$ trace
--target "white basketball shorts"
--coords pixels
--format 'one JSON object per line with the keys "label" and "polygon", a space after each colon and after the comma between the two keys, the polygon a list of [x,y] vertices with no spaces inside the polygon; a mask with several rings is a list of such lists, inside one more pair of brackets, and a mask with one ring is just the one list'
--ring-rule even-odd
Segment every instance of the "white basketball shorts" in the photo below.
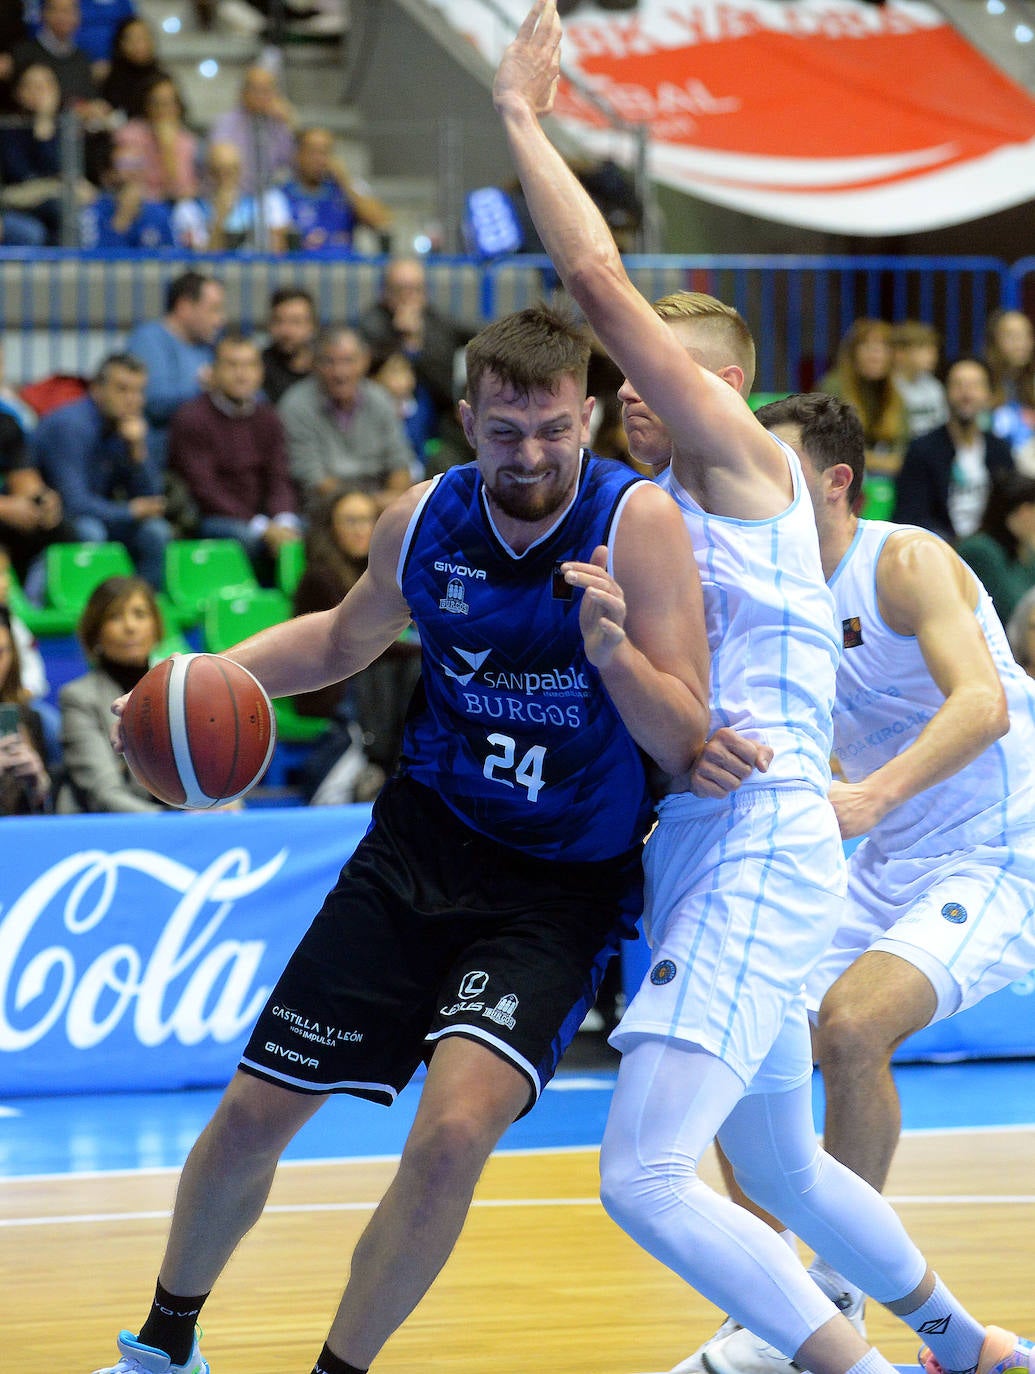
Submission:
{"label": "white basketball shorts", "polygon": [[[652,951],[651,966],[610,1041],[619,1051],[634,1037],[646,1035],[696,1044],[723,1060],[755,1091],[785,1091],[810,1077],[812,1066],[803,991],[806,978],[844,918],[846,868],[834,811],[823,796],[805,787],[753,788],[716,801],[681,793],[665,799],[645,849],[646,899],[644,926]],[[786,1022],[789,1033],[778,1044]]]}

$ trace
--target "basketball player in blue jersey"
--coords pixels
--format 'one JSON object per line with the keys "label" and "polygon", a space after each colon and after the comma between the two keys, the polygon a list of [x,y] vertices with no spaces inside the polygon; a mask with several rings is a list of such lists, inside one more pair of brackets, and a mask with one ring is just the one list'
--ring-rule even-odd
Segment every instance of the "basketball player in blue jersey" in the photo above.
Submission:
{"label": "basketball player in blue jersey", "polygon": [[[824,1139],[828,1151],[879,1190],[884,1187],[900,1133],[901,1115],[890,1063],[893,1052],[911,1033],[973,1005],[1035,966],[1035,684],[1016,663],[987,592],[950,546],[929,532],[853,515],[866,464],[862,427],[850,405],[819,393],[793,396],[759,409],[759,420],[799,453],[815,509],[825,576],[834,593],[844,644],[834,708],[834,747],[846,779],[833,782],[830,793],[844,838],[866,837],[849,857],[849,906],[845,920],[808,979],[807,992],[826,1095]],[[718,1374],[786,1374],[790,1362],[749,1330],[739,1330],[705,1347],[703,1362]],[[719,793],[736,786],[751,767],[753,743],[722,731],[707,745],[695,772],[700,790]],[[861,1312],[865,1295],[848,1278],[820,1259],[811,1272],[847,1309]],[[1016,1365],[1031,1368],[1031,1350]]]}
{"label": "basketball player in blue jersey", "polygon": [[194,1328],[202,1304],[240,1239],[261,1214],[282,1149],[331,1092],[347,1092],[390,1104],[425,1059],[429,1071],[397,1174],[356,1247],[349,1281],[314,1374],[361,1374],[427,1290],[455,1245],[485,1161],[506,1128],[533,1105],[595,998],[603,969],[642,910],[642,843],[651,815],[645,758],[671,773],[687,769],[706,738],[708,658],[701,592],[687,531],[669,497],[625,466],[588,455],[587,338],[562,316],[537,306],[487,326],[467,348],[468,395],[460,415],[477,460],[409,490],[384,512],[374,532],[367,571],[338,608],[276,626],[230,651],[276,696],[295,695],[349,677],[379,656],[413,618],[422,641],[422,679],[405,729],[400,770],[377,797],[370,829],[292,957],[258,1022],[234,1079],[184,1167],[153,1307],[139,1333],[119,1335],[120,1360],[104,1374],[208,1374]]}
{"label": "basketball player in blue jersey", "polygon": [[531,215],[554,266],[627,381],[620,392],[632,455],[660,470],[690,529],[704,591],[711,664],[711,728],[733,727],[767,751],[768,771],[753,771],[731,796],[699,798],[688,775],[674,777],[645,852],[651,968],[612,1039],[623,1054],[601,1153],[602,1195],[608,1211],[633,1238],[742,1324],[753,1328],[812,1374],[889,1374],[890,1368],[763,1222],[701,1182],[697,1162],[718,1133],[746,1191],[917,1330],[938,1330],[929,1340],[946,1370],[977,1367],[987,1335],[938,1281],[881,1195],[817,1146],[811,1108],[812,1058],[803,983],[841,924],[846,875],[836,817],[827,798],[834,682],[840,642],[801,466],[793,450],[764,432],[745,403],[753,369],[753,345],[741,317],[712,299],[685,293],[652,309],[631,284],[606,223],[540,127],[558,84],[561,28],[554,0],[537,0],[500,63],[493,93]]}

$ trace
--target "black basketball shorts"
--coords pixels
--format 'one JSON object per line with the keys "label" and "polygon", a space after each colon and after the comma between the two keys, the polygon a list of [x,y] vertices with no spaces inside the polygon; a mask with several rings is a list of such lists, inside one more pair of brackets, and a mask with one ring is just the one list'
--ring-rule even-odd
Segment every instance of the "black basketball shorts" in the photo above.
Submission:
{"label": "black basketball shorts", "polygon": [[390,1104],[443,1036],[459,1035],[476,1040],[510,1061],[530,1082],[530,1107],[549,1079],[595,999],[601,976],[623,937],[631,937],[642,906],[641,851],[594,863],[562,863],[530,857],[479,834],[460,821],[432,790],[408,778],[390,779],[375,803],[372,823],[293,955],[258,1020],[241,1061],[241,1069],[301,1093],[346,1092]]}

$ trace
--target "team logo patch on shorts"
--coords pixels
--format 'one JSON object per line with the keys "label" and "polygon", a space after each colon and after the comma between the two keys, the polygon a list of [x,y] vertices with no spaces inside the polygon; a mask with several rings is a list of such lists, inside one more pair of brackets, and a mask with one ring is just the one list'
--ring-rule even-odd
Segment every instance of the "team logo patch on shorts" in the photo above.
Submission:
{"label": "team logo patch on shorts", "polygon": [[956,902],[947,902],[941,909],[941,915],[947,920],[953,923],[962,924],[967,920],[967,912],[965,907]]}
{"label": "team logo patch on shorts", "polygon": [[658,986],[663,986],[671,982],[675,977],[677,972],[675,963],[668,959],[663,959],[657,963],[651,971],[650,976],[651,983]]}

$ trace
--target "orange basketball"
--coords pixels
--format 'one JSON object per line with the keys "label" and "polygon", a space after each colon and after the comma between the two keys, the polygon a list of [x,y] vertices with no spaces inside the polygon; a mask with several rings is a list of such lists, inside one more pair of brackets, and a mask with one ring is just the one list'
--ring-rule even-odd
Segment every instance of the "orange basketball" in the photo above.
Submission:
{"label": "orange basketball", "polygon": [[133,689],[122,717],[123,752],[132,774],[156,797],[170,806],[187,809],[209,809],[242,797],[259,782],[268,767],[276,742],[275,719],[267,692],[249,671],[220,654],[195,653],[172,656],[153,667]]}

